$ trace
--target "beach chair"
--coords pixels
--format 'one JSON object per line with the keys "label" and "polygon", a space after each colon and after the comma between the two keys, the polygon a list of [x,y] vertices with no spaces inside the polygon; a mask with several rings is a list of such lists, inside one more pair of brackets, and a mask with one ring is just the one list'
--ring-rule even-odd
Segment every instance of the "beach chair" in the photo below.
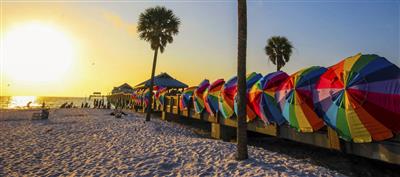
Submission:
{"label": "beach chair", "polygon": [[42,119],[48,119],[49,113],[49,109],[42,109],[41,112],[36,112],[32,114],[32,118],[33,120]]}
{"label": "beach chair", "polygon": [[122,116],[126,116],[128,114],[124,112],[123,113],[122,109],[115,108],[117,109],[113,109],[115,110],[111,113],[109,114],[115,116],[115,118],[122,118]]}
{"label": "beach chair", "polygon": [[121,112],[116,112],[115,115],[116,118],[122,118],[122,116]]}

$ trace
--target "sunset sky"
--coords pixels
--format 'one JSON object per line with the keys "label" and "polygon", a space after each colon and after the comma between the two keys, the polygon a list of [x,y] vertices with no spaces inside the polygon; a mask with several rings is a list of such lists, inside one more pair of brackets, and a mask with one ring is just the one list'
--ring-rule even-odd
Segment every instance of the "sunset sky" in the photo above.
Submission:
{"label": "sunset sky", "polygon": [[[138,1],[79,1],[69,2],[1,1],[1,95],[75,96],[85,96],[97,90],[107,94],[112,88],[126,82],[133,86],[150,77],[153,52],[147,42],[139,40],[136,29],[139,14],[147,8],[162,4],[172,10],[181,20],[182,24],[179,33],[172,44],[168,44],[165,52],[159,55],[156,73],[166,72],[189,85],[196,85],[205,78],[211,81],[221,78],[228,79],[236,74],[237,36],[237,1],[173,1],[169,2],[159,1],[152,2]],[[312,1],[299,2],[263,1],[248,1],[248,41],[247,70],[259,72],[264,75],[275,70],[275,66],[267,60],[264,50],[267,39],[274,35],[282,35],[287,37],[295,47],[291,60],[283,69],[290,74],[304,67],[315,65],[328,67],[349,56],[359,53],[373,53],[385,57],[395,64],[400,66],[400,16],[400,1],[372,1],[353,2],[337,1],[326,2]]]}

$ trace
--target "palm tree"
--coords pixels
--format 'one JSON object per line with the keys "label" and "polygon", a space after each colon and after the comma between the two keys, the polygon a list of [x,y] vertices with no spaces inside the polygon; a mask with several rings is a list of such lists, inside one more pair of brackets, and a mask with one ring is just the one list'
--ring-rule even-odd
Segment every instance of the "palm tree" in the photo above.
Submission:
{"label": "palm tree", "polygon": [[290,55],[291,57],[293,47],[291,43],[286,37],[282,36],[274,36],[267,40],[267,45],[265,48],[265,52],[267,56],[268,54],[269,59],[273,64],[277,66],[277,71],[279,71],[290,59]]}
{"label": "palm tree", "polygon": [[154,77],[156,66],[158,50],[163,53],[167,44],[173,42],[173,36],[178,34],[179,30],[180,23],[180,19],[174,15],[173,11],[164,7],[157,6],[155,7],[146,9],[143,13],[140,14],[138,23],[137,30],[139,34],[139,38],[148,42],[150,42],[150,46],[153,51],[154,49],[154,55],[151,76],[150,85],[149,83],[150,94],[149,103],[147,107],[146,121],[150,121],[151,113],[151,106],[153,102],[153,95]]}
{"label": "palm tree", "polygon": [[237,88],[238,86],[238,111],[237,118],[238,116],[237,135],[237,149],[236,160],[243,160],[248,158],[247,141],[247,134],[246,111],[246,66],[247,30],[247,9],[246,0],[238,0],[238,56],[237,60],[238,64],[237,73],[238,83]]}

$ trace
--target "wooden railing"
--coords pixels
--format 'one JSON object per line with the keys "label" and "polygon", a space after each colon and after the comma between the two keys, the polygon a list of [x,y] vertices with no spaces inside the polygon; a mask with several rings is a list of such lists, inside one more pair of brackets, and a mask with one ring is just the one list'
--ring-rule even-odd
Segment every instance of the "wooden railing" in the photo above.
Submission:
{"label": "wooden railing", "polygon": [[[319,131],[311,133],[304,133],[298,132],[294,129],[289,127],[288,125],[278,126],[274,124],[267,125],[259,119],[254,120],[247,125],[249,131],[277,137],[324,148],[374,159],[400,165],[400,140],[399,136],[387,141],[366,143],[359,143],[347,142],[340,139],[335,131],[329,127],[325,127]],[[211,127],[211,134],[213,138],[224,139],[224,137],[234,137],[235,132],[231,129],[237,127],[236,117],[234,116],[230,118],[224,118],[219,114],[215,116],[211,116],[205,110],[201,113],[196,113],[193,108],[193,105],[189,105],[188,109],[180,110],[179,105],[180,96],[167,96],[165,99],[165,105],[160,105],[156,101],[152,106],[154,112],[161,112],[163,120],[177,119],[175,120],[184,119],[198,119],[210,123]],[[144,112],[143,105],[135,105],[136,110],[140,112]]]}

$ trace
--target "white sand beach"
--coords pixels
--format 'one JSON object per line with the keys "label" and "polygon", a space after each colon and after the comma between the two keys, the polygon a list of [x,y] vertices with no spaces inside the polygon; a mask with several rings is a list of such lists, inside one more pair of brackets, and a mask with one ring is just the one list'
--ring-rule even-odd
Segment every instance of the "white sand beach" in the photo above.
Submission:
{"label": "white sand beach", "polygon": [[130,113],[121,119],[117,119],[109,115],[110,110],[81,109],[51,109],[49,120],[29,120],[32,111],[22,110],[2,110],[0,118],[0,176],[20,176],[79,175],[85,176],[89,175],[154,176],[344,176],[339,173],[310,163],[306,161],[293,158],[286,155],[273,152],[260,148],[249,146],[250,159],[240,162],[234,161],[235,144],[218,140],[203,138],[193,133],[190,129],[176,123],[167,122],[155,118],[150,122],[145,122],[142,114]]}

